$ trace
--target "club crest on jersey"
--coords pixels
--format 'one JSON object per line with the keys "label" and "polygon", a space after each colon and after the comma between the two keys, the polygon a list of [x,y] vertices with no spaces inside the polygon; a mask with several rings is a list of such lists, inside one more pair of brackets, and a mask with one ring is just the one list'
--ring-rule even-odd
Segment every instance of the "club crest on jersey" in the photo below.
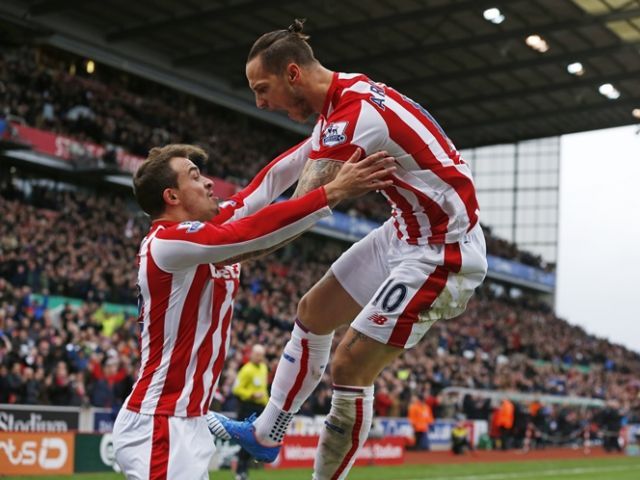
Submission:
{"label": "club crest on jersey", "polygon": [[324,146],[329,147],[335,146],[346,142],[347,138],[345,133],[348,123],[346,120],[341,122],[335,122],[331,123],[324,129],[322,137],[322,142]]}
{"label": "club crest on jersey", "polygon": [[205,224],[201,222],[195,221],[187,221],[179,224],[177,228],[179,230],[186,230],[186,233],[193,233],[197,232],[203,228],[204,228]]}

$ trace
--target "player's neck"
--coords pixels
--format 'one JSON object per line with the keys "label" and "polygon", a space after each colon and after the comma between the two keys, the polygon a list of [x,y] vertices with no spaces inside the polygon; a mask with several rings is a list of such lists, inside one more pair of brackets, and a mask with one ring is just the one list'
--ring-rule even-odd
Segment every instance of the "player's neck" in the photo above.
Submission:
{"label": "player's neck", "polygon": [[316,113],[321,113],[330,87],[333,80],[333,71],[330,70],[319,64],[309,72],[309,80],[308,84],[309,98],[311,105]]}
{"label": "player's neck", "polygon": [[179,223],[187,221],[193,221],[200,220],[196,218],[192,218],[188,212],[181,208],[171,208],[173,209],[168,209],[160,216],[152,220],[152,223],[159,222],[170,222]]}

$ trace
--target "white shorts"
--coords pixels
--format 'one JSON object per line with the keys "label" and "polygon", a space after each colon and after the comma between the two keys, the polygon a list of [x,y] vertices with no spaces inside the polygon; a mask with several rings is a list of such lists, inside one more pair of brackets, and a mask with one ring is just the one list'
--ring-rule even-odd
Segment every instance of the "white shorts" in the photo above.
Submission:
{"label": "white shorts", "polygon": [[454,317],[462,313],[475,289],[482,283],[487,271],[486,249],[484,237],[481,227],[477,225],[457,243],[437,245],[412,245],[398,239],[391,219],[355,244],[340,256],[331,267],[332,273],[343,287],[363,309],[351,324],[354,329],[380,342],[402,348],[411,348],[421,339],[435,321]]}
{"label": "white shorts", "polygon": [[208,468],[210,460],[215,450],[214,441],[207,424],[205,416],[191,417],[179,417],[163,415],[150,415],[140,414],[122,407],[115,422],[113,432],[113,440],[115,459],[127,479],[144,480],[176,479],[193,480],[209,480]]}

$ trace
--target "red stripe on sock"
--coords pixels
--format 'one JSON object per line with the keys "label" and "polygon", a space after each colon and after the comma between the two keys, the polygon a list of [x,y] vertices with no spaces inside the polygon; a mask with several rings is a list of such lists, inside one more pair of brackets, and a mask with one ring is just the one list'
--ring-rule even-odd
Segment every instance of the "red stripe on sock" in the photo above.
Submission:
{"label": "red stripe on sock", "polygon": [[308,360],[309,356],[308,339],[301,339],[302,350],[302,354],[300,360],[300,369],[293,385],[287,396],[286,400],[283,407],[283,410],[288,411],[290,410],[293,401],[301,389],[303,382],[308,370]]}
{"label": "red stripe on sock", "polygon": [[352,444],[350,449],[337,470],[331,478],[331,480],[337,480],[346,468],[357,451],[359,447],[359,442],[360,432],[363,421],[363,397],[355,398],[356,416],[352,431]]}

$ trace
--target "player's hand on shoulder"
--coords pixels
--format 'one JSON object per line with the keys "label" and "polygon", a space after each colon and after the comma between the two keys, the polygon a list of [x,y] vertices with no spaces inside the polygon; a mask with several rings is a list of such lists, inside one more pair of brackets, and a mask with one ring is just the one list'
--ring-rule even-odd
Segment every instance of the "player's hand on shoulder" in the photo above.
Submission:
{"label": "player's hand on shoulder", "polygon": [[370,191],[383,189],[392,185],[391,175],[396,171],[395,158],[390,156],[384,151],[376,152],[361,159],[363,152],[359,147],[344,164],[333,181],[327,184],[325,188],[329,204],[333,206],[338,202],[345,199],[360,196]]}

